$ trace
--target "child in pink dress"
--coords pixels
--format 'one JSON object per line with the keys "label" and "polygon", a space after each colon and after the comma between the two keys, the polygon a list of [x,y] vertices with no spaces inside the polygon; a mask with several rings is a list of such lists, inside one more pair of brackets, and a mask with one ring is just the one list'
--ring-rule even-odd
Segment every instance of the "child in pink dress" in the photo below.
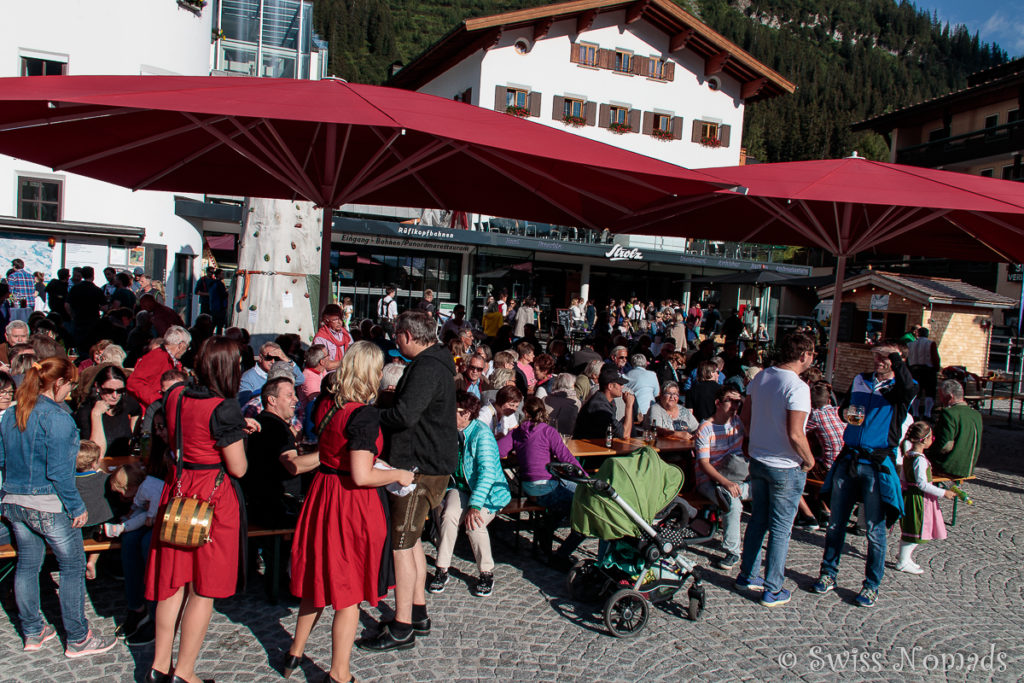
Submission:
{"label": "child in pink dress", "polygon": [[896,570],[912,574],[921,574],[925,570],[912,561],[912,554],[918,545],[933,540],[940,540],[946,538],[945,524],[937,502],[940,497],[953,498],[955,493],[932,484],[931,466],[924,453],[934,440],[931,427],[927,422],[917,421],[907,431],[905,442],[910,442],[910,451],[904,453],[903,463],[905,484],[904,497],[905,514],[901,521],[902,531],[902,542]]}

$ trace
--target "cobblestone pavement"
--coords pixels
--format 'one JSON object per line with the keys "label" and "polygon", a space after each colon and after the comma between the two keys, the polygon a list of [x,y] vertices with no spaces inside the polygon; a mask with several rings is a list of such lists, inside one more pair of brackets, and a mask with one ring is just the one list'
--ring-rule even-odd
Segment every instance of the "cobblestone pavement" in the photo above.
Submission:
{"label": "cobblestone pavement", "polygon": [[[889,562],[877,605],[867,610],[851,604],[862,580],[864,537],[849,537],[837,591],[820,597],[807,590],[817,575],[823,532],[794,531],[787,570],[787,587],[794,591],[791,604],[766,609],[732,588],[733,573],[708,570],[708,603],[704,618],[696,624],[664,609],[654,609],[646,630],[637,638],[625,641],[608,635],[596,610],[568,600],[561,575],[530,559],[526,544],[516,553],[507,530],[496,528],[493,534],[497,565],[495,592],[489,599],[470,596],[467,583],[475,574],[468,549],[460,546],[447,591],[428,600],[435,631],[409,653],[374,655],[355,651],[352,666],[361,680],[392,681],[707,681],[956,680],[1019,680],[1024,678],[1024,611],[1022,486],[1024,482],[1024,431],[1009,430],[995,417],[988,425],[977,480],[968,487],[976,505],[963,507],[948,540],[921,547],[914,557],[927,571],[919,577],[893,571],[898,535],[890,533]],[[198,671],[219,681],[281,681],[275,669],[290,641],[295,604],[269,605],[257,580],[246,595],[218,602]],[[16,610],[8,578],[1,589],[6,616],[0,620],[0,681],[140,681],[152,658],[152,646],[132,650],[120,645],[107,654],[76,661],[65,659],[56,640],[37,653],[24,653],[15,622]],[[90,584],[90,617],[95,628],[111,633],[123,609],[120,583],[106,577]],[[320,681],[330,660],[330,628],[326,621],[313,634],[302,669],[291,680]],[[59,627],[59,613],[51,584],[45,614]],[[700,549],[692,554],[704,565],[719,552]],[[364,611],[363,623],[371,628],[378,610]],[[950,505],[942,504],[948,523]]]}

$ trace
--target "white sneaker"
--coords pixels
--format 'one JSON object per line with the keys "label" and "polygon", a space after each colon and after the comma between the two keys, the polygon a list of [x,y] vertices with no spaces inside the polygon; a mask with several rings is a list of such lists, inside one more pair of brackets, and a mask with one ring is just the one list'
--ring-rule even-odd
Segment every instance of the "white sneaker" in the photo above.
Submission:
{"label": "white sneaker", "polygon": [[919,575],[924,573],[924,569],[915,563],[910,562],[908,563],[898,563],[895,568],[899,571],[910,574]]}

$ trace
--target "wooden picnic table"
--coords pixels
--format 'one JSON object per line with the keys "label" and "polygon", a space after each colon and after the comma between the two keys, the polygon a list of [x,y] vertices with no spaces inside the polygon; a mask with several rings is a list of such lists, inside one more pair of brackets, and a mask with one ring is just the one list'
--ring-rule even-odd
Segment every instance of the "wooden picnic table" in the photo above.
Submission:
{"label": "wooden picnic table", "polygon": [[[626,455],[645,445],[642,439],[638,438],[622,439],[612,439],[612,447],[606,447],[604,439],[571,439],[565,444],[577,459],[586,457]],[[653,448],[660,453],[674,453],[692,450],[693,446],[693,437],[688,435],[684,437],[673,436],[657,438]]]}

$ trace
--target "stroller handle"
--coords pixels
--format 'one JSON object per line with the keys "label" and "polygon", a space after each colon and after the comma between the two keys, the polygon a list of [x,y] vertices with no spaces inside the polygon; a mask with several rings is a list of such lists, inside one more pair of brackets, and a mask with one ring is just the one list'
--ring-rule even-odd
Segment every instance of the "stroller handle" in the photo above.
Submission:
{"label": "stroller handle", "polygon": [[546,464],[546,468],[551,475],[559,479],[590,486],[601,493],[611,488],[608,482],[598,479],[591,478],[584,472],[571,463],[557,462],[550,462]]}

